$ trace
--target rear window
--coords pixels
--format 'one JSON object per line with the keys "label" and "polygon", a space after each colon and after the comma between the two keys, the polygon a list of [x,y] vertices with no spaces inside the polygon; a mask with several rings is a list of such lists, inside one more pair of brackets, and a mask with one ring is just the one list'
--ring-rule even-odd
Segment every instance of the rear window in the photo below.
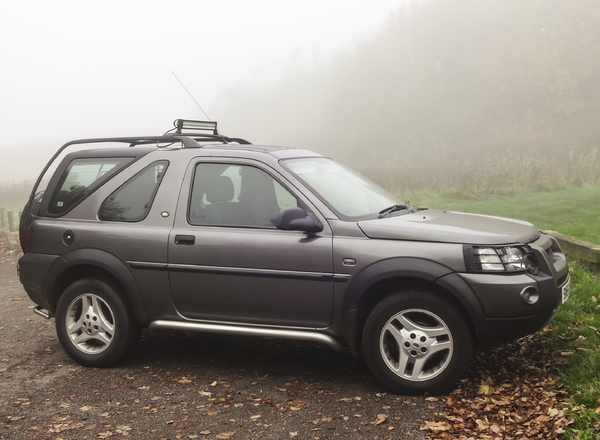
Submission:
{"label": "rear window", "polygon": [[134,159],[131,157],[120,157],[118,158],[88,158],[76,159],[72,161],[64,172],[54,193],[49,203],[48,210],[49,214],[62,214],[68,211],[89,194],[93,190]]}

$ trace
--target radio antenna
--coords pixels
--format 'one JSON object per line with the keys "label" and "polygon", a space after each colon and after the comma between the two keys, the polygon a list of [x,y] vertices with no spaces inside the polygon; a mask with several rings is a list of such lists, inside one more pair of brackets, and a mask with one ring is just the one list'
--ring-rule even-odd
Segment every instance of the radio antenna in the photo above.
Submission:
{"label": "radio antenna", "polygon": [[193,96],[188,90],[182,82],[172,70],[171,72],[184,89],[196,104],[209,121],[212,121]]}

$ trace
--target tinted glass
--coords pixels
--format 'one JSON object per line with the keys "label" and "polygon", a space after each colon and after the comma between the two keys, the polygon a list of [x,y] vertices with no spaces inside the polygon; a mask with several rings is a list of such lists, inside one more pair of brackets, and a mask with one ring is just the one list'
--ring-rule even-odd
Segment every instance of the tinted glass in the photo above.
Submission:
{"label": "tinted glass", "polygon": [[152,164],[141,171],[123,185],[107,198],[102,204],[97,217],[101,220],[106,221],[136,222],[143,220],[147,215],[157,192],[168,165],[168,161],[160,161]]}

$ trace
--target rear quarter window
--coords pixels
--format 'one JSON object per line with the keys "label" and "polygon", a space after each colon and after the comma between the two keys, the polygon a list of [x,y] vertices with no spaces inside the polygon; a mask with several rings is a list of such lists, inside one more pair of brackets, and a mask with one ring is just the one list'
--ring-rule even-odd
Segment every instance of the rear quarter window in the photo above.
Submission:
{"label": "rear quarter window", "polygon": [[120,157],[118,158],[86,158],[74,159],[65,170],[49,203],[48,209],[48,213],[53,214],[62,214],[68,211],[87,196],[90,192],[91,187],[95,188],[115,174],[126,165],[131,162],[134,158],[130,157]]}
{"label": "rear quarter window", "polygon": [[132,222],[141,221],[147,216],[166,170],[168,165],[168,161],[157,161],[142,170],[124,184],[106,199],[102,204],[98,214],[98,218],[103,221]]}

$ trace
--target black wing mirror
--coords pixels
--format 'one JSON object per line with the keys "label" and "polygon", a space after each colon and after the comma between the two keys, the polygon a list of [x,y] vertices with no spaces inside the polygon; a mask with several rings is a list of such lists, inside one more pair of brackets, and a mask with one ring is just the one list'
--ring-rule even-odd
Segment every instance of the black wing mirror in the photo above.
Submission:
{"label": "black wing mirror", "polygon": [[323,226],[319,220],[307,215],[301,208],[295,207],[297,208],[292,208],[281,210],[278,214],[276,222],[276,228],[283,230],[295,230],[307,232],[320,232],[323,230]]}

